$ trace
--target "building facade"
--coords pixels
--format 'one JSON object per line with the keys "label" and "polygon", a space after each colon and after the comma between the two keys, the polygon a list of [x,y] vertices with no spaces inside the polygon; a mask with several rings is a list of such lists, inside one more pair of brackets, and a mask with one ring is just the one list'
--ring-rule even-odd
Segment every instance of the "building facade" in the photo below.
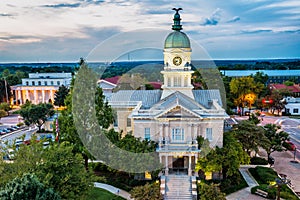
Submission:
{"label": "building facade", "polygon": [[300,70],[221,70],[219,71],[223,74],[222,75],[235,78],[240,77],[254,75],[258,72],[265,73],[263,74],[268,75],[268,79],[266,84],[270,84],[277,83],[281,84],[288,80],[292,81],[296,83],[300,83]]}
{"label": "building facade", "polygon": [[177,9],[174,18],[173,31],[166,38],[164,44],[164,67],[162,72],[164,79],[162,90],[120,90],[112,94],[108,97],[109,103],[115,111],[116,115],[115,129],[126,134],[130,132],[137,138],[153,140],[159,144],[157,150],[160,160],[164,167],[164,172],[166,176],[179,172],[192,176],[195,171],[195,165],[199,156],[200,149],[198,149],[197,136],[202,136],[210,141],[210,147],[223,146],[223,137],[224,121],[228,116],[223,108],[219,90],[194,90],[191,80],[193,71],[191,69],[191,58],[192,50],[188,36],[182,31],[181,19]]}
{"label": "building facade", "polygon": [[72,77],[72,73],[30,73],[28,78],[22,79],[22,84],[18,85],[12,86],[11,87],[13,94],[13,104],[21,105],[25,103],[27,99],[29,101],[35,104],[42,103],[54,103],[54,95],[58,88],[63,85],[69,87]]}

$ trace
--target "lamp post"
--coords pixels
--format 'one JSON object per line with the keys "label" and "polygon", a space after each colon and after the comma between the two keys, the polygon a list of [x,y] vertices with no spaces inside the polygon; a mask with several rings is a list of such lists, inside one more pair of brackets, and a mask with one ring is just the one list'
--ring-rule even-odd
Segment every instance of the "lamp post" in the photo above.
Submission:
{"label": "lamp post", "polygon": [[286,175],[284,175],[283,178],[276,178],[275,180],[277,187],[277,200],[280,200],[280,196],[281,188],[282,186],[290,183],[291,181],[291,180],[286,178]]}

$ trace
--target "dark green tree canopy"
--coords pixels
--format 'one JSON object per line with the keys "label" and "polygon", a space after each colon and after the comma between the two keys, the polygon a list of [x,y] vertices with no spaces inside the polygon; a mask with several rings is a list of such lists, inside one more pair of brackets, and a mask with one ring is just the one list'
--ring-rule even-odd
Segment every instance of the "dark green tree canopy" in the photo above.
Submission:
{"label": "dark green tree canopy", "polygon": [[55,191],[51,188],[47,188],[38,180],[37,176],[33,174],[25,173],[21,178],[17,177],[10,182],[6,184],[2,191],[1,189],[0,192],[0,199],[3,200],[55,200],[59,200],[61,199],[58,193],[54,192]]}
{"label": "dark green tree canopy", "polygon": [[28,103],[23,107],[22,107],[20,111],[20,115],[24,118],[25,122],[26,125],[34,124],[39,128],[39,132],[41,130],[41,126],[44,124],[47,119],[48,118],[54,115],[53,105],[51,104],[42,103],[38,104],[37,105]]}
{"label": "dark green tree canopy", "polygon": [[155,183],[149,184],[148,182],[146,185],[142,186],[138,186],[132,189],[130,193],[131,193],[131,198],[135,199],[136,200],[162,200],[163,198],[162,194],[160,193],[160,189],[159,184]]}
{"label": "dark green tree canopy", "polygon": [[258,152],[259,147],[263,147],[263,148],[269,145],[269,141],[265,135],[264,129],[251,121],[247,120],[241,120],[235,127],[235,128],[234,132],[235,136],[242,145],[243,149],[248,153],[249,156],[252,151]]}
{"label": "dark green tree canopy", "polygon": [[55,95],[54,100],[54,105],[59,106],[65,106],[65,100],[69,92],[69,89],[65,86],[63,85],[59,87],[58,91],[56,91],[54,95]]}
{"label": "dark green tree canopy", "polygon": [[289,134],[279,129],[281,127],[274,124],[266,124],[264,127],[265,131],[265,135],[269,141],[269,145],[266,146],[265,149],[269,157],[272,152],[277,151],[282,151],[286,150],[284,146],[284,145],[289,138]]}

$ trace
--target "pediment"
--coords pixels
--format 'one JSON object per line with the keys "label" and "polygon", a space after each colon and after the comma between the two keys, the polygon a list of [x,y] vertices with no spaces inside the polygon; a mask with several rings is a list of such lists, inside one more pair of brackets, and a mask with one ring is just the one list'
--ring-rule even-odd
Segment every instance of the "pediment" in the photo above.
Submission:
{"label": "pediment", "polygon": [[167,110],[156,117],[159,118],[200,118],[199,116],[194,113],[192,112],[194,111],[190,111],[178,105],[174,107],[169,110]]}

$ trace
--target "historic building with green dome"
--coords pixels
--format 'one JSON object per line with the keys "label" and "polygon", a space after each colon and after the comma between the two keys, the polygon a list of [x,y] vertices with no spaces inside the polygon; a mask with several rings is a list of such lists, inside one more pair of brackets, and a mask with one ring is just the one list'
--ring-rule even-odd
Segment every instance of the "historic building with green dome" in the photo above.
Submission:
{"label": "historic building with green dome", "polygon": [[[164,168],[161,174],[161,191],[165,195],[165,199],[192,199],[192,196],[196,194],[196,190],[191,190],[192,186],[195,186],[193,181],[197,175],[195,168],[201,149],[198,149],[197,136],[202,136],[210,141],[210,147],[223,146],[223,129],[224,121],[228,116],[223,108],[219,90],[194,90],[191,80],[193,71],[191,68],[191,58],[192,50],[190,41],[188,37],[182,30],[181,20],[179,12],[182,9],[174,9],[176,12],[173,19],[172,32],[165,38],[163,54],[164,56],[164,67],[161,72],[164,78],[162,90],[120,90],[109,97],[109,103],[115,110],[117,114],[115,129],[124,133],[132,132],[135,137],[139,138],[152,140],[158,143],[157,151],[159,154],[159,158]],[[173,181],[178,180],[182,185],[176,195],[171,187]]]}

